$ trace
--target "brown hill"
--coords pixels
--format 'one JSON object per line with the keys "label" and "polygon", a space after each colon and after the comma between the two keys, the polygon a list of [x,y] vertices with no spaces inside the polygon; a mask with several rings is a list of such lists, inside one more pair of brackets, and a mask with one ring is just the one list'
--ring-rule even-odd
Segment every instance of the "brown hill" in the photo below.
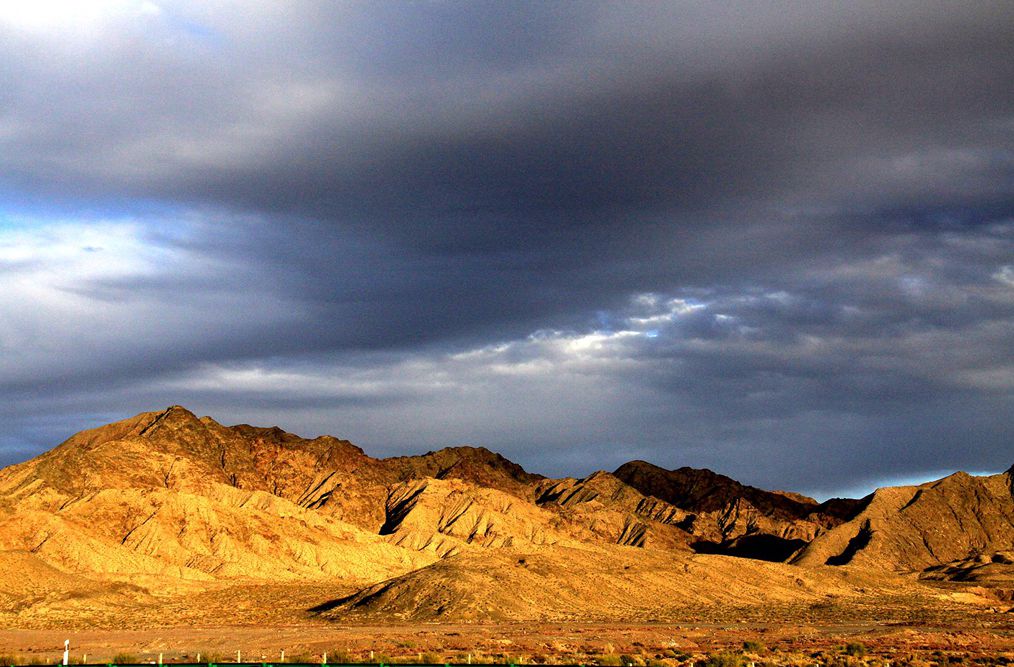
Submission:
{"label": "brown hill", "polygon": [[989,554],[984,553],[974,558],[966,559],[928,568],[921,574],[922,578],[929,580],[972,582],[988,585],[998,590],[1005,601],[1014,601],[1014,550]]}
{"label": "brown hill", "polygon": [[175,406],[77,434],[39,458],[0,471],[0,549],[27,551],[62,571],[126,578],[150,577],[186,580],[243,579],[282,581],[336,577],[352,582],[373,581],[404,572],[463,549],[557,542],[567,538],[566,527],[556,527],[560,517],[533,504],[535,485],[543,479],[483,448],[456,447],[412,457],[375,460],[351,443],[328,436],[307,440],[273,427],[224,426]]}
{"label": "brown hill", "polygon": [[710,555],[677,554],[626,547],[576,545],[517,551],[505,549],[489,553],[459,554],[399,577],[370,586],[356,594],[322,604],[313,610],[332,621],[401,621],[428,622],[444,620],[487,621],[650,621],[720,613],[736,619],[751,609],[769,614],[774,606],[804,607],[833,599],[843,604],[852,599],[907,595],[929,604],[937,596],[917,584],[876,573],[847,573],[829,568],[817,571],[800,569],[788,565]]}
{"label": "brown hill", "polygon": [[701,552],[718,553],[770,560],[785,560],[825,530],[848,520],[860,510],[863,501],[837,499],[821,504],[802,495],[778,491],[771,492],[742,484],[730,478],[706,469],[683,468],[667,470],[643,461],[633,461],[620,466],[613,474],[621,481],[644,494],[661,500],[688,513],[681,526],[695,537],[694,548]]}
{"label": "brown hill", "polygon": [[93,608],[97,606],[108,609],[136,609],[152,605],[157,601],[142,587],[128,583],[110,583],[62,571],[47,564],[34,554],[23,552],[0,551],[0,623],[4,627],[18,627],[32,621],[58,617],[66,624],[72,624],[81,616],[88,616]]}
{"label": "brown hill", "polygon": [[685,530],[690,514],[656,498],[648,497],[627,485],[610,473],[600,471],[582,479],[545,480],[537,489],[536,501],[540,507],[551,509],[576,530],[585,532],[595,541],[621,545],[686,551],[695,537]]}
{"label": "brown hill", "polygon": [[387,501],[387,520],[379,533],[391,536],[392,543],[414,549],[431,551],[441,556],[453,555],[465,549],[476,547],[491,548],[512,547],[521,548],[569,542],[571,537],[554,521],[554,516],[533,504],[496,489],[479,487],[460,480],[430,478],[405,482],[392,488]]}
{"label": "brown hill", "polygon": [[[130,577],[149,576],[185,579],[254,578],[283,581],[311,577],[340,577],[368,581],[426,564],[431,558],[395,547],[362,525],[376,526],[382,521],[384,489],[354,476],[368,457],[351,444],[332,438],[300,439],[275,429],[226,428],[207,418],[199,419],[180,407],[147,414],[78,435],[37,459],[0,471],[0,549],[29,551],[50,565],[69,572]],[[308,489],[319,476],[346,472],[348,494],[328,512],[319,496],[314,508],[305,502]]]}
{"label": "brown hill", "polygon": [[852,517],[859,511],[863,501],[846,499],[835,499],[821,503],[800,494],[782,491],[767,491],[746,485],[710,470],[685,467],[674,470],[667,470],[643,461],[631,461],[619,467],[614,473],[617,478],[643,493],[666,501],[678,507],[699,513],[723,511],[736,501],[745,500],[756,510],[773,519],[789,521],[802,520],[833,524]]}
{"label": "brown hill", "polygon": [[543,476],[526,472],[521,466],[510,461],[501,455],[480,447],[459,446],[446,448],[419,456],[396,457],[382,460],[378,464],[398,477],[399,481],[431,477],[438,479],[458,479],[483,487],[492,488],[527,499],[531,499],[533,486],[543,480]]}
{"label": "brown hill", "polygon": [[873,493],[865,508],[851,520],[832,529],[815,539],[793,562],[802,565],[857,565],[908,572],[917,571],[1014,549],[1014,490],[1012,486],[1012,471],[998,475],[978,477],[959,472],[937,481],[917,486],[882,488]]}
{"label": "brown hill", "polygon": [[[407,619],[670,618],[710,605],[815,604],[827,594],[849,599],[898,586],[915,600],[939,595],[925,585],[898,579],[891,571],[926,570],[925,578],[1004,582],[1004,554],[1012,550],[1011,474],[980,479],[960,475],[910,490],[883,489],[864,501],[817,502],[797,494],[763,491],[705,470],[664,470],[639,461],[580,479],[545,479],[483,448],[455,447],[413,456],[376,460],[351,443],[331,436],[305,439],[275,427],[225,426],[175,406],[77,434],[36,459],[0,470],[0,572],[0,617],[29,623],[55,614],[51,601],[71,598],[82,616],[90,608],[102,619],[203,592],[219,595],[230,586],[302,586],[299,599],[307,599],[305,587],[356,592],[319,610],[326,619],[390,614]],[[784,560],[795,554],[794,565],[754,560]]]}

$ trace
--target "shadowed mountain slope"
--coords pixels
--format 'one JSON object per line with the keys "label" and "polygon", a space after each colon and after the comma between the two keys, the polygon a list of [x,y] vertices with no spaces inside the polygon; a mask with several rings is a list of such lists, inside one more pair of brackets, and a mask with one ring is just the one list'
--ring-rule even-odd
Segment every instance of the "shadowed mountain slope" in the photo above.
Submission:
{"label": "shadowed mountain slope", "polygon": [[735,501],[746,501],[756,510],[773,519],[789,521],[806,520],[827,524],[850,518],[860,510],[862,500],[836,499],[821,503],[800,494],[778,491],[767,491],[746,485],[710,470],[685,467],[674,470],[667,470],[643,461],[631,461],[621,466],[613,473],[617,478],[646,495],[654,496],[681,508],[700,513],[722,511]]}
{"label": "shadowed mountain slope", "polygon": [[799,494],[767,491],[744,485],[730,478],[705,469],[681,468],[669,471],[643,461],[633,461],[620,466],[614,473],[615,477],[645,495],[659,499],[688,513],[680,525],[695,537],[694,547],[699,551],[778,561],[785,560],[824,531],[854,516],[861,508],[863,501],[840,499],[820,503]]}

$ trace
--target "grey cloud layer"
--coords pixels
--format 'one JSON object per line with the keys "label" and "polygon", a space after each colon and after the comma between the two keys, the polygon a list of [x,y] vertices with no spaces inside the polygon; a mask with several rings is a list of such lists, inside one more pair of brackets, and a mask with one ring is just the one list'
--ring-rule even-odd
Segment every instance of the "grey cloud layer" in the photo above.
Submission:
{"label": "grey cloud layer", "polygon": [[[48,31],[0,22],[0,204],[28,219],[63,218],[70,227],[0,233],[0,276],[14,286],[0,304],[11,325],[1,336],[7,447],[37,447],[57,433],[152,402],[197,402],[196,409],[334,432],[394,450],[466,440],[498,447],[537,469],[565,473],[576,449],[596,450],[605,466],[636,456],[674,465],[707,465],[772,486],[833,490],[857,478],[952,468],[995,469],[1009,467],[1014,313],[1014,8],[1008,3],[569,4],[435,3],[393,7],[328,3],[246,6],[242,12],[182,3]],[[566,343],[605,335],[595,359]],[[672,298],[696,305],[677,317],[663,317]],[[334,389],[319,377],[363,378]]]}

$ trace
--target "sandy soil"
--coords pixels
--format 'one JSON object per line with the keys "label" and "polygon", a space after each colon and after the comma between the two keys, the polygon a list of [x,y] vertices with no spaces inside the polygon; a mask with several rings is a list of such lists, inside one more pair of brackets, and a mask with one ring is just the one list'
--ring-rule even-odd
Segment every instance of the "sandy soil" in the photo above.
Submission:
{"label": "sandy soil", "polygon": [[42,630],[0,629],[0,650],[24,663],[58,661],[64,639],[71,639],[72,661],[105,662],[117,654],[127,654],[141,661],[155,661],[161,653],[165,662],[194,660],[235,662],[239,650],[244,661],[278,661],[284,648],[287,660],[320,660],[326,650],[330,661],[413,661],[432,660],[459,662],[583,663],[601,661],[610,654],[630,656],[642,663],[655,659],[677,666],[723,651],[741,651],[746,641],[764,645],[746,652],[756,660],[776,665],[837,656],[846,643],[864,643],[874,663],[878,657],[905,662],[939,662],[943,656],[977,657],[1014,661],[1014,618],[969,618],[969,623],[953,623],[951,627],[867,623],[855,625],[791,625],[752,623],[712,624],[575,624],[342,626],[309,622],[296,625],[173,627],[126,630]]}

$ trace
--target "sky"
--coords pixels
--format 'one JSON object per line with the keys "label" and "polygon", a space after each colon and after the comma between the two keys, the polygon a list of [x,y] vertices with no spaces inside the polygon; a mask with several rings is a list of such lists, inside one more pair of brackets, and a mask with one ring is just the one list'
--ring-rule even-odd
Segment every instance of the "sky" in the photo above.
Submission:
{"label": "sky", "polygon": [[1014,462],[1014,2],[779,2],[197,2],[37,0],[0,6],[0,465],[26,460],[82,429],[178,403],[225,423],[276,425],[304,436],[332,434],[354,441],[375,456],[417,453],[458,443],[486,446],[542,474],[578,476],[640,458],[667,467],[706,467],[755,485],[827,496],[860,494],[877,485],[938,477],[955,470],[998,473]]}

